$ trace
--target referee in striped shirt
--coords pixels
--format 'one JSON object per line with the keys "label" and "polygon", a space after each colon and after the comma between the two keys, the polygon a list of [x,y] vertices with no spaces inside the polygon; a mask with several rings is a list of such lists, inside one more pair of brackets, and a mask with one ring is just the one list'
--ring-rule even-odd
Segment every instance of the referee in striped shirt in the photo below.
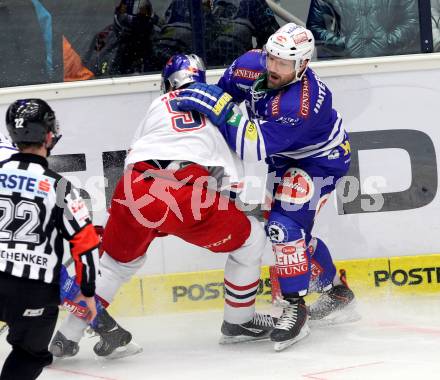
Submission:
{"label": "referee in striped shirt", "polygon": [[52,363],[52,355],[47,349],[57,321],[59,299],[59,279],[63,250],[63,239],[69,240],[71,254],[75,262],[76,278],[81,290],[79,298],[85,301],[90,310],[89,319],[96,317],[95,292],[95,279],[97,271],[99,240],[91,223],[88,210],[78,191],[65,178],[48,168],[47,156],[60,137],[54,112],[46,102],[40,99],[22,99],[10,104],[6,114],[6,125],[12,141],[18,148],[18,153],[13,154],[8,160],[0,162],[0,319],[9,325],[7,340],[13,349],[5,361],[0,376],[0,380],[34,380],[41,374],[43,367]]}

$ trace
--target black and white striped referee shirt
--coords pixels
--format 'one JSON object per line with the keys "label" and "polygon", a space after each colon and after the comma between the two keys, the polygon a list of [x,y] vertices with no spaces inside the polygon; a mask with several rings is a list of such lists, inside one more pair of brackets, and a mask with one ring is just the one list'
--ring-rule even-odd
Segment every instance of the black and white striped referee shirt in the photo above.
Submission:
{"label": "black and white striped referee shirt", "polygon": [[76,279],[84,296],[94,296],[97,265],[99,259],[98,248],[99,240],[92,225],[88,210],[77,189],[65,178],[48,168],[48,162],[44,157],[26,153],[15,153],[10,159],[0,163],[0,271],[18,277],[37,280],[50,284],[59,282],[60,267],[64,252],[63,239],[70,241],[71,253],[75,261]]}

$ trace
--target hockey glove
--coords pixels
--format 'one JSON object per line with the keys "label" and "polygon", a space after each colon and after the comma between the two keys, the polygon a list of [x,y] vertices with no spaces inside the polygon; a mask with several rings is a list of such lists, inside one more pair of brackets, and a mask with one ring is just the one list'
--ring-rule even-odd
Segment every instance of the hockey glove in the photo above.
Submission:
{"label": "hockey glove", "polygon": [[210,85],[203,83],[195,83],[180,92],[178,100],[178,105],[180,110],[185,111],[195,110],[206,115],[212,123],[218,126],[221,126],[225,124],[234,106],[231,95],[225,92],[219,87],[215,85]]}
{"label": "hockey glove", "polygon": [[90,321],[94,313],[101,313],[104,307],[98,297],[95,296],[96,309],[91,314],[90,309],[84,296],[81,297],[80,287],[75,280],[75,276],[70,276],[67,271],[66,267],[62,264],[60,274],[60,305],[69,312],[80,318],[88,319],[92,326],[93,327],[96,322],[96,318],[92,321]]}

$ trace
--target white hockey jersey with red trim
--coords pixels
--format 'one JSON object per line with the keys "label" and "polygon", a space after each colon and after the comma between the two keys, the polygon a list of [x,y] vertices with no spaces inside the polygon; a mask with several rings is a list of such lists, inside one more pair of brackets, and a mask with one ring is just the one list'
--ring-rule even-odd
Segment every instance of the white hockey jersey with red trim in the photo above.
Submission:
{"label": "white hockey jersey with red trim", "polygon": [[126,159],[125,165],[152,159],[163,160],[175,160],[190,161],[206,167],[222,167],[231,182],[238,182],[244,175],[243,163],[229,147],[218,129],[203,115],[196,112],[183,112],[178,109],[177,102],[178,91],[174,91],[156,98],[152,103],[145,117],[140,124],[135,134],[130,151]]}

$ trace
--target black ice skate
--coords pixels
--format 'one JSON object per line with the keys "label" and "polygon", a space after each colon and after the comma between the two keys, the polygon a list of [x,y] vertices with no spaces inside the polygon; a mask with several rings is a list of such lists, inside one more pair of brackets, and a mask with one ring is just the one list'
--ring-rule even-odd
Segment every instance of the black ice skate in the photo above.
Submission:
{"label": "black ice skate", "polygon": [[348,286],[346,280],[345,270],[341,269],[340,274],[341,284],[335,285],[330,289],[320,295],[320,296],[309,308],[309,318],[313,321],[320,321],[320,323],[331,324],[336,324],[356,321],[360,319],[360,315],[355,311],[355,296],[351,289]]}
{"label": "black ice skate", "polygon": [[307,322],[308,317],[305,303],[302,297],[297,298],[284,298],[289,304],[284,305],[283,312],[270,335],[270,339],[275,343],[274,346],[275,351],[281,351],[307,336],[310,331]]}
{"label": "black ice skate", "polygon": [[51,342],[49,347],[49,351],[56,357],[62,358],[75,356],[79,352],[79,347],[78,343],[68,339],[59,331],[57,331]]}
{"label": "black ice skate", "polygon": [[[100,337],[100,341],[96,343],[93,349],[97,356],[109,357],[115,350],[121,348],[127,348],[132,339],[132,334],[120,326],[109,314],[104,308],[98,316],[97,325],[94,330]],[[124,356],[129,356],[127,355],[121,355]]]}
{"label": "black ice skate", "polygon": [[270,333],[274,327],[277,319],[267,314],[255,313],[253,319],[243,324],[234,324],[224,321],[221,327],[221,331],[223,335],[220,340],[220,344],[226,344],[267,339]]}

